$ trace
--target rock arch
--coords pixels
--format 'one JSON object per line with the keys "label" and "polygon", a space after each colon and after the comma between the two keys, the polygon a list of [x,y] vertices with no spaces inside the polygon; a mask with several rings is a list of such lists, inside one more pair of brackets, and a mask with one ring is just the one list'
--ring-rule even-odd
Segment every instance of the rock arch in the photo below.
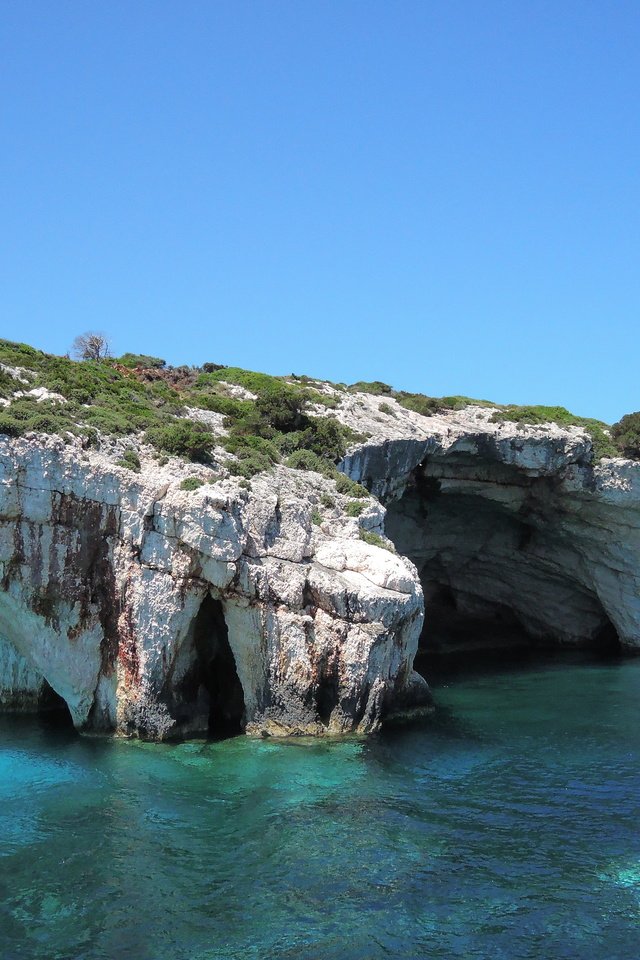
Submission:
{"label": "rock arch", "polygon": [[425,623],[420,644],[435,650],[458,649],[467,652],[480,649],[512,648],[516,644],[558,644],[615,648],[619,639],[600,592],[597,575],[598,547],[593,532],[574,503],[571,509],[557,478],[532,475],[512,465],[494,462],[477,454],[430,455],[415,469],[401,496],[388,504],[386,530],[398,548],[417,565],[425,597]]}
{"label": "rock arch", "polygon": [[59,695],[41,673],[4,637],[0,637],[0,701],[5,712],[41,714],[57,724],[72,725],[73,721],[68,705],[63,697]]}

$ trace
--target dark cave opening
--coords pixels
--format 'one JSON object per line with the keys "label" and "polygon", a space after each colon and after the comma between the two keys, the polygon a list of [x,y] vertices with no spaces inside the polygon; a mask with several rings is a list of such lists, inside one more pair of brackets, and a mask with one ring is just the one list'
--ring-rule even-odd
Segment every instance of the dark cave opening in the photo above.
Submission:
{"label": "dark cave opening", "polygon": [[38,700],[38,714],[40,721],[48,727],[71,730],[75,729],[71,714],[68,706],[66,702],[50,685],[45,679]]}
{"label": "dark cave opening", "polygon": [[322,678],[318,685],[316,695],[316,706],[319,718],[324,725],[328,725],[333,711],[338,704],[339,700],[339,683],[338,678],[335,674],[331,674]]}
{"label": "dark cave opening", "polygon": [[408,556],[418,568],[425,599],[425,619],[415,666],[419,672],[428,674],[430,664],[513,659],[543,655],[554,650],[589,650],[604,656],[617,656],[621,649],[618,635],[593,586],[576,545],[564,531],[561,512],[548,484],[533,484],[502,467],[495,478],[486,465],[476,466],[472,475],[463,458],[459,463],[448,464],[449,478],[442,463],[431,466],[438,478],[423,475],[421,467],[401,498],[388,505],[386,530],[399,552]]}
{"label": "dark cave opening", "polygon": [[207,594],[202,604],[194,625],[194,641],[201,678],[209,697],[208,728],[211,736],[217,738],[229,737],[242,733],[245,709],[243,689],[238,676],[234,657],[228,639],[228,632],[221,601]]}
{"label": "dark cave opening", "polygon": [[207,594],[202,603],[183,648],[182,655],[185,661],[181,679],[176,682],[173,677],[168,677],[167,690],[168,705],[176,721],[173,733],[175,737],[207,735],[213,739],[226,739],[244,732],[245,716],[244,695],[228,637],[228,630],[221,601]]}

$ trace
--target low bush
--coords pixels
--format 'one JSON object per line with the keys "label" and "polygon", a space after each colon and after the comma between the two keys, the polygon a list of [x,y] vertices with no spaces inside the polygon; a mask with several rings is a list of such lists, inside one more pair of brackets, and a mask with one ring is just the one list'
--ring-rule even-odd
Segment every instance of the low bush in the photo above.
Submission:
{"label": "low bush", "polygon": [[340,473],[336,479],[336,488],[339,493],[348,495],[348,496],[359,499],[370,498],[370,493],[366,488],[360,484],[354,481],[345,475]]}
{"label": "low bush", "polygon": [[286,460],[286,465],[292,469],[317,472],[326,476],[328,467],[325,461],[315,453],[309,450],[304,449],[300,449],[293,452]]}
{"label": "low bush", "polygon": [[352,384],[348,387],[349,392],[358,393],[366,393],[374,395],[387,395],[392,396],[396,393],[391,386],[381,381],[374,381],[370,382],[364,381],[359,381]]}
{"label": "low bush", "polygon": [[352,517],[357,517],[361,515],[366,505],[361,501],[352,501],[347,504],[345,511],[346,515]]}
{"label": "low bush", "polygon": [[413,393],[402,391],[395,395],[400,405],[424,416],[430,416],[446,410],[460,410],[470,406],[495,407],[496,405],[490,401],[471,398],[459,395],[440,397],[432,397],[419,393]]}
{"label": "low bush", "polygon": [[0,397],[7,398],[11,396],[14,392],[24,388],[24,385],[4,369],[0,368]]}
{"label": "low bush", "polygon": [[195,476],[191,476],[186,478],[181,482],[180,487],[181,490],[189,492],[194,491],[204,485],[204,481],[200,478]]}
{"label": "low bush", "polygon": [[439,411],[441,407],[436,399],[422,394],[408,393],[402,393],[398,398],[398,403],[405,408],[411,410],[424,416],[431,416]]}
{"label": "low bush", "polygon": [[640,459],[640,412],[634,412],[624,416],[616,423],[611,428],[611,435],[615,443],[617,450],[622,453],[625,457],[632,459]]}
{"label": "low bush", "polygon": [[222,414],[227,417],[236,420],[246,416],[254,407],[253,402],[238,399],[220,394],[210,393],[194,392],[187,397],[187,402],[190,406]]}
{"label": "low bush", "polygon": [[119,357],[116,362],[123,366],[131,368],[154,369],[161,369],[167,366],[164,359],[142,354],[126,353]]}
{"label": "low bush", "polygon": [[237,451],[236,455],[239,459],[235,461],[228,463],[227,466],[231,474],[249,479],[259,473],[267,471],[273,466],[272,462],[268,456],[259,450],[246,447]]}
{"label": "low bush", "polygon": [[277,386],[273,385],[267,390],[260,392],[255,402],[256,410],[261,420],[267,424],[276,431],[284,433],[299,430],[307,424],[303,412],[305,400],[302,392],[276,380]]}
{"label": "low bush", "polygon": [[252,451],[257,451],[266,456],[272,464],[280,462],[280,451],[274,442],[260,436],[252,435],[232,435],[224,438],[220,444],[229,452],[241,457],[249,457]]}
{"label": "low bush", "polygon": [[0,435],[15,437],[20,436],[24,431],[24,426],[17,421],[14,420],[11,416],[0,410]]}
{"label": "low bush", "polygon": [[128,449],[123,452],[121,459],[117,461],[120,466],[127,468],[135,472],[140,472],[141,466],[140,460],[138,454],[132,449]]}
{"label": "low bush", "polygon": [[22,397],[13,401],[9,407],[2,408],[2,419],[3,427],[1,432],[7,435],[17,436],[31,431],[49,434],[61,434],[67,432],[79,432],[72,416],[67,408],[49,401],[43,401],[38,403],[36,399],[31,397]]}
{"label": "low bush", "polygon": [[146,441],[158,448],[174,455],[184,457],[195,462],[206,463],[210,462],[213,437],[209,428],[202,423],[185,420],[178,420],[148,430],[145,436]]}
{"label": "low bush", "polygon": [[360,528],[359,533],[360,539],[367,543],[387,550],[390,552],[395,552],[395,551],[392,545],[377,533]]}

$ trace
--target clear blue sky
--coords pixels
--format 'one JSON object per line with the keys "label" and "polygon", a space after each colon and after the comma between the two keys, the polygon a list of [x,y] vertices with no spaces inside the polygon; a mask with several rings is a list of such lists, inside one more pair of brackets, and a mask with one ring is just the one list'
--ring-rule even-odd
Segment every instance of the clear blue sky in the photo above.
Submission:
{"label": "clear blue sky", "polygon": [[107,331],[115,351],[149,352],[175,363],[223,362],[276,373],[305,373],[337,380],[376,379],[434,395],[460,393],[502,401],[555,403],[611,421],[640,407],[640,4],[623,0],[473,0],[218,0],[107,0],[7,0],[0,9],[1,183],[0,335],[63,354],[76,334],[90,328]]}

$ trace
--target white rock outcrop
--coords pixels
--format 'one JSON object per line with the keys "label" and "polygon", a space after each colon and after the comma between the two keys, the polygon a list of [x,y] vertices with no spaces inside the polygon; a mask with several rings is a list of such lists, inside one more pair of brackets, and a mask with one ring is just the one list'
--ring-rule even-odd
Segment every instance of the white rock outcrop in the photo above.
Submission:
{"label": "white rock outcrop", "polygon": [[640,462],[607,458],[593,464],[592,439],[579,427],[563,428],[551,423],[533,427],[493,421],[491,408],[474,407],[427,418],[404,410],[393,400],[386,400],[384,422],[373,412],[380,398],[360,396],[350,412],[351,425],[372,435],[367,442],[350,451],[342,467],[348,475],[366,485],[387,503],[386,530],[400,552],[409,556],[418,569],[426,597],[426,626],[444,616],[449,631],[459,622],[462,629],[500,633],[499,623],[509,620],[539,641],[579,644],[616,642],[629,651],[640,649]]}
{"label": "white rock outcrop", "polygon": [[[427,685],[411,674],[423,614],[421,590],[412,563],[359,539],[357,522],[320,505],[321,495],[336,487],[325,478],[281,468],[253,479],[250,492],[237,479],[225,478],[189,492],[179,489],[185,466],[145,460],[138,475],[75,442],[36,436],[15,440],[0,438],[0,698],[5,707],[30,709],[49,687],[65,701],[78,729],[160,737],[207,732],[217,671],[229,688],[218,692],[228,715],[222,718],[251,733],[278,734],[365,732],[376,728],[385,712],[410,689],[414,701],[428,703]],[[323,523],[313,524],[312,513],[321,507]]]}

